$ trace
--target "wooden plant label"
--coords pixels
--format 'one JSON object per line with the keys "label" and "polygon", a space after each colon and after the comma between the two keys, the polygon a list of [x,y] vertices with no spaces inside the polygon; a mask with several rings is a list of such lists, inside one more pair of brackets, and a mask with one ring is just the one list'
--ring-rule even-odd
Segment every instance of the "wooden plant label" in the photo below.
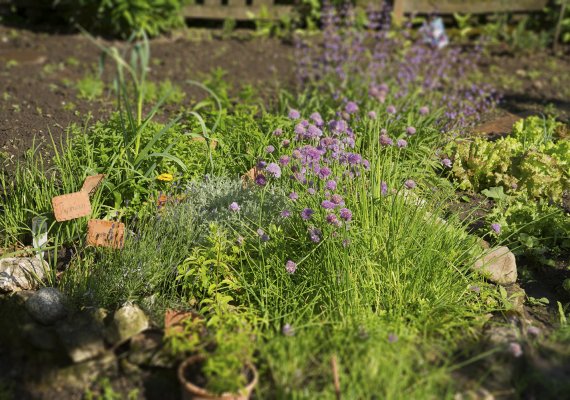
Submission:
{"label": "wooden plant label", "polygon": [[157,204],[158,208],[161,208],[165,206],[167,202],[168,198],[164,193],[160,193],[160,194],[157,200]]}
{"label": "wooden plant label", "polygon": [[99,175],[88,176],[85,180],[81,189],[81,192],[85,192],[91,195],[94,193],[102,181],[105,176],[104,174],[97,174]]}
{"label": "wooden plant label", "polygon": [[254,182],[257,177],[259,173],[259,169],[256,167],[252,167],[246,174],[242,175],[241,179],[242,181],[242,185],[245,189],[250,183]]}
{"label": "wooden plant label", "polygon": [[95,220],[93,219],[88,221],[87,244],[94,246],[109,247],[119,249],[123,247],[124,243],[124,235],[125,227],[123,223],[117,221]]}
{"label": "wooden plant label", "polygon": [[58,196],[52,198],[52,204],[56,221],[60,222],[90,215],[92,211],[88,193],[84,192],[77,192],[64,195]]}
{"label": "wooden plant label", "polygon": [[174,333],[179,333],[183,331],[182,323],[186,320],[196,318],[196,314],[192,312],[181,311],[169,309],[167,309],[164,316],[165,336]]}

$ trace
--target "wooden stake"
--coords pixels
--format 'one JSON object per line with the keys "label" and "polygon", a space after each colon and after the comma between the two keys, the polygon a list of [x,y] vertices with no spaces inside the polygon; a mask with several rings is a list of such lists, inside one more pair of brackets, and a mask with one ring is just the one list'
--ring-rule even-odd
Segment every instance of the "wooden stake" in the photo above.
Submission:
{"label": "wooden stake", "polygon": [[338,365],[337,356],[333,354],[331,361],[332,370],[333,376],[333,382],[335,390],[336,395],[336,399],[339,400],[341,399],[341,395],[340,380],[339,376]]}
{"label": "wooden stake", "polygon": [[563,0],[561,4],[560,14],[559,17],[555,32],[553,44],[553,48],[554,52],[557,52],[559,39],[561,28],[562,22],[564,18],[564,15],[566,10],[567,0]]}

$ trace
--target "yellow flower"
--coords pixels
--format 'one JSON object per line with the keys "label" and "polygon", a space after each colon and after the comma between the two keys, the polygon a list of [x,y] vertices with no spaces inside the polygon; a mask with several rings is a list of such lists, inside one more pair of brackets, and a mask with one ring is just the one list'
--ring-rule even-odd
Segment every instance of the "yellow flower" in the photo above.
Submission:
{"label": "yellow flower", "polygon": [[156,179],[162,181],[169,182],[173,180],[173,175],[168,173],[163,173],[159,175],[158,175]]}

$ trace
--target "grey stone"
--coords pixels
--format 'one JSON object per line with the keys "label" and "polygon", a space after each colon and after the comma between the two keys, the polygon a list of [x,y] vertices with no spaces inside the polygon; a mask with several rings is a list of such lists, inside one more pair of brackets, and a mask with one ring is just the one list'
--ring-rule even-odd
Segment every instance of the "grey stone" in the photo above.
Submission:
{"label": "grey stone", "polygon": [[494,400],[495,398],[489,391],[482,387],[476,390],[469,390],[465,392],[461,393],[456,393],[453,400]]}
{"label": "grey stone", "polygon": [[17,258],[8,258],[0,259],[0,292],[8,293],[37,288],[39,284],[44,278],[46,273],[49,269],[49,265],[43,260],[33,257],[19,257]]}
{"label": "grey stone", "polygon": [[491,346],[495,347],[505,345],[513,341],[517,340],[518,335],[518,331],[516,327],[507,325],[493,325],[487,330],[485,334],[487,341]]}
{"label": "grey stone", "polygon": [[49,375],[48,382],[50,387],[73,388],[84,392],[90,385],[102,376],[108,376],[116,374],[118,370],[117,361],[113,352],[107,352],[97,358],[77,364],[73,364],[65,368],[56,369]]}
{"label": "grey stone", "polygon": [[506,288],[508,300],[512,306],[512,311],[513,311],[521,315],[525,315],[524,305],[526,294],[525,290],[516,283],[505,287]]}
{"label": "grey stone", "polygon": [[148,330],[131,338],[128,360],[133,364],[144,366],[167,368],[172,368],[176,361],[166,351],[164,345],[163,335],[162,331]]}
{"label": "grey stone", "polygon": [[515,283],[517,278],[517,269],[515,256],[506,246],[502,246],[485,253],[482,257],[475,262],[473,268],[482,273],[492,282],[503,285],[507,285]]}
{"label": "grey stone", "polygon": [[39,322],[46,325],[49,325],[63,318],[67,315],[67,311],[65,303],[65,297],[57,288],[46,287],[41,289],[28,299],[25,304],[27,310],[32,317]]}
{"label": "grey stone", "polygon": [[92,310],[83,310],[64,321],[56,327],[57,334],[65,349],[70,358],[76,363],[82,362],[98,356],[105,352],[105,347],[103,338],[104,326],[94,316]]}
{"label": "grey stone", "polygon": [[109,332],[109,339],[111,343],[119,343],[129,339],[130,338],[145,330],[149,327],[149,323],[148,319],[142,310],[138,306],[131,304],[126,304],[115,312],[111,329]]}
{"label": "grey stone", "polygon": [[60,345],[57,336],[52,328],[44,326],[31,320],[29,322],[25,323],[20,326],[20,331],[30,345],[31,344],[34,348],[42,350],[53,351]]}

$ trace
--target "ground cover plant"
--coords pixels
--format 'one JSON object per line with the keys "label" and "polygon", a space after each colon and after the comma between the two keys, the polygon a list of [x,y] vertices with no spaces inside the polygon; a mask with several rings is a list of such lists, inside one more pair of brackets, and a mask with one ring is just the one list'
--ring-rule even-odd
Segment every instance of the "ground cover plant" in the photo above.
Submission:
{"label": "ground cover plant", "polygon": [[[553,119],[531,118],[516,124],[511,136],[493,142],[463,138],[466,129],[495,101],[492,90],[472,84],[476,72],[454,49],[444,50],[407,36],[408,32],[359,25],[347,7],[337,22],[334,10],[325,9],[325,43],[306,54],[311,61],[301,93],[281,92],[275,107],[262,107],[250,87],[231,98],[222,79],[213,79],[200,86],[211,97],[159,123],[155,118],[172,88],[155,97],[153,86],[144,82],[151,55],[145,35],[133,39],[130,58],[112,48],[101,48],[117,64],[117,113],[83,128],[71,127],[67,142],[59,144],[51,164],[32,153],[10,176],[2,174],[2,211],[9,217],[0,222],[0,237],[8,255],[33,253],[30,234],[33,216],[48,218],[48,249],[73,248],[71,260],[58,272],[52,258],[49,285],[58,287],[78,310],[115,310],[126,304],[139,304],[160,329],[169,308],[191,313],[180,330],[165,330],[164,343],[169,359],[178,362],[195,353],[205,358],[200,367],[205,387],[213,393],[235,392],[248,383],[242,367],[253,362],[261,375],[255,398],[333,398],[339,394],[333,382],[338,377],[343,398],[455,398],[463,390],[455,372],[499,350],[510,362],[523,356],[529,341],[526,332],[481,355],[475,348],[491,313],[514,313],[516,298],[471,267],[486,251],[479,235],[496,244],[531,243],[537,238],[548,251],[567,250],[567,214],[557,205],[564,199],[568,175],[567,144],[564,127]],[[55,195],[78,191],[85,177],[102,172],[107,177],[92,199],[92,215],[62,224],[52,220],[50,199]],[[457,189],[479,191],[495,201],[496,208],[488,214],[485,232],[471,232],[459,217],[448,213]],[[94,217],[126,223],[124,248],[118,249],[85,246],[86,219]],[[426,71],[435,68],[448,78],[432,80]],[[380,47],[369,52],[366,41],[377,36]],[[102,383],[105,394],[114,396],[107,380]],[[561,327],[567,311],[560,303]],[[143,104],[154,101],[148,114]],[[381,69],[382,75],[367,74]]]}

